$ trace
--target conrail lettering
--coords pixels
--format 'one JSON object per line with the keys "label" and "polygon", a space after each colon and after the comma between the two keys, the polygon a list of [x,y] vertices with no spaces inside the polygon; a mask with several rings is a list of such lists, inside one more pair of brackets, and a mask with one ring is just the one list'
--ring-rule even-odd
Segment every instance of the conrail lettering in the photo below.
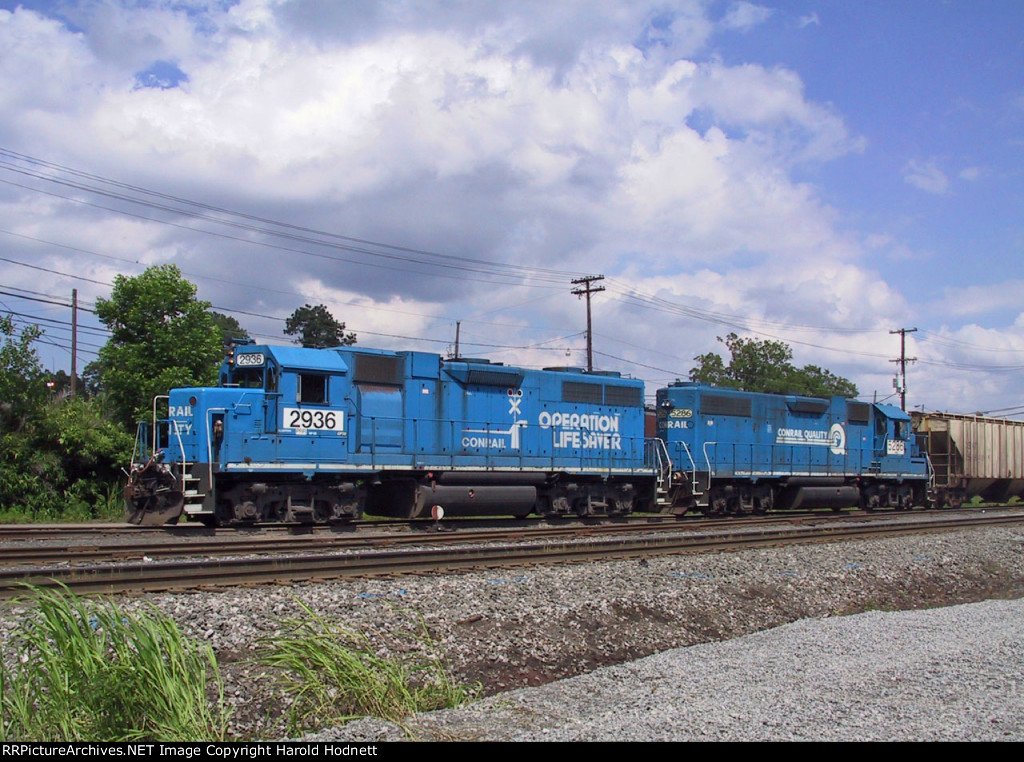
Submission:
{"label": "conrail lettering", "polygon": [[784,428],[777,429],[777,442],[789,444],[812,444],[827,445],[831,444],[830,439],[830,432],[822,430],[815,430]]}
{"label": "conrail lettering", "polygon": [[846,432],[839,423],[832,425],[829,431],[791,428],[779,428],[776,432],[776,444],[818,446],[829,447],[832,454],[841,455],[846,455]]}
{"label": "conrail lettering", "polygon": [[462,437],[462,447],[466,448],[505,449],[509,444],[508,440],[495,437],[478,436],[468,437]]}

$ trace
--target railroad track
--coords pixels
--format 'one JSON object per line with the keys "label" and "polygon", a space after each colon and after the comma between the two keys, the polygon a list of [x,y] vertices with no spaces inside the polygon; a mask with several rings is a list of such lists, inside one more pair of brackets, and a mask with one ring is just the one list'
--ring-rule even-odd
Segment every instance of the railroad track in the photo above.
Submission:
{"label": "railroad track", "polygon": [[[492,522],[497,527],[488,529],[482,522],[456,528],[420,523],[412,528],[407,524],[402,532],[365,532],[339,534],[328,530],[292,536],[279,530],[254,537],[229,530],[177,532],[158,540],[151,540],[153,532],[143,532],[142,541],[116,542],[90,536],[85,540],[70,543],[66,537],[54,545],[4,544],[0,549],[0,566],[32,566],[48,563],[75,564],[206,556],[256,555],[278,553],[344,552],[402,546],[530,541],[542,542],[628,533],[650,534],[668,532],[707,531],[720,526],[736,527],[736,520],[703,520],[695,518],[682,522],[672,518],[666,522],[656,517],[629,522],[617,521],[609,523],[573,522],[557,525]],[[777,517],[743,520],[743,526],[807,520],[807,517]],[[842,520],[829,517],[823,519],[819,520]]]}
{"label": "railroad track", "polygon": [[[909,533],[938,532],[990,526],[1024,524],[1024,513],[1017,511],[950,517],[934,514],[901,521],[877,516],[858,521],[820,521],[811,526],[801,522],[754,526],[746,521],[723,527],[678,526],[676,530],[638,531],[636,526],[614,527],[561,528],[561,537],[546,529],[488,538],[476,532],[454,537],[437,533],[430,538],[430,546],[397,550],[387,546],[357,548],[323,547],[314,552],[294,546],[288,550],[238,558],[206,557],[174,560],[152,560],[0,570],[0,597],[10,597],[24,590],[26,583],[42,588],[63,585],[80,594],[186,590],[247,584],[286,583],[354,576],[386,576],[416,573],[644,557],[652,555],[709,552],[799,543],[844,541]],[[423,546],[429,539],[417,536],[413,540]],[[387,543],[394,544],[395,536],[388,536]]]}
{"label": "railroad track", "polygon": [[[620,534],[626,532],[646,534],[669,531],[703,531],[723,527],[737,527],[736,520],[705,520],[694,517],[681,522],[673,517],[654,516],[631,521],[595,522],[566,521],[555,525],[518,522],[472,522],[461,525],[437,525],[421,522],[389,525],[390,532],[380,532],[380,524],[371,524],[357,532],[310,526],[303,531],[275,529],[270,531],[240,532],[236,530],[172,527],[164,532],[153,528],[118,527],[113,530],[131,538],[131,542],[113,541],[92,531],[84,534],[85,539],[70,539],[60,533],[59,527],[52,527],[30,539],[55,541],[48,545],[10,544],[11,539],[24,540],[18,532],[8,536],[0,527],[0,567],[33,566],[49,563],[75,564],[204,556],[224,556],[281,553],[345,551],[441,543],[448,545],[524,540],[547,541],[569,538]],[[809,515],[744,519],[743,527],[815,520],[866,520],[865,516],[828,517]]]}

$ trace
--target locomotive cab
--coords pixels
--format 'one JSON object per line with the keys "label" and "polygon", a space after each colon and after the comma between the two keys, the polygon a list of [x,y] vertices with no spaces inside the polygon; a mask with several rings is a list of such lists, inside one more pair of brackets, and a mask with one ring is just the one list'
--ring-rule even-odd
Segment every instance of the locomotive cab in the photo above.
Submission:
{"label": "locomotive cab", "polygon": [[362,506],[351,483],[324,479],[323,472],[348,460],[347,427],[350,399],[347,363],[334,351],[244,344],[233,349],[219,369],[219,387],[171,389],[164,418],[161,398],[155,402],[152,422],[142,425],[126,493],[126,520],[132,523],[158,524],[176,521],[183,514],[210,525],[235,522],[285,521],[290,522],[348,520],[358,515]]}
{"label": "locomotive cab", "polygon": [[892,406],[875,404],[875,430],[874,445],[876,456],[880,458],[895,457],[908,457],[915,454],[917,449],[911,428],[910,417],[904,411]]}

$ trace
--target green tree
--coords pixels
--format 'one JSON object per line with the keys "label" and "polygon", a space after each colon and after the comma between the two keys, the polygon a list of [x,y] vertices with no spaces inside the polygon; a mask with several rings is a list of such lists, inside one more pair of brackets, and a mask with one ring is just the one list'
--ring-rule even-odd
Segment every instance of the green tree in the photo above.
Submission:
{"label": "green tree", "polygon": [[45,373],[33,344],[43,333],[37,326],[28,326],[17,334],[11,316],[0,316],[0,430],[18,428],[24,423],[25,419],[45,401],[47,394],[44,377]]}
{"label": "green tree", "polygon": [[[0,521],[86,519],[101,516],[111,518],[122,513],[118,485],[122,468],[129,460],[133,439],[126,431],[103,414],[101,401],[83,398],[65,399],[59,393],[70,386],[70,378],[64,370],[52,375],[44,371],[32,343],[43,333],[35,326],[30,326],[17,335],[10,317],[0,317]],[[45,384],[54,383],[52,390]]]}
{"label": "green tree", "polygon": [[[45,374],[44,381],[50,391],[51,396],[56,396],[61,397],[70,395],[71,387],[71,375],[62,369],[52,373]],[[76,395],[88,394],[88,390],[84,388],[83,378],[78,374],[75,379],[75,385]]]}
{"label": "green tree", "polygon": [[22,430],[0,434],[0,520],[83,520],[96,517],[113,518],[123,516],[123,503],[120,497],[121,468],[128,464],[134,439],[122,427],[104,416],[99,400],[77,397],[65,399],[52,399],[38,408]]}
{"label": "green tree", "polygon": [[250,339],[251,337],[247,330],[244,329],[234,317],[220,313],[212,310],[210,314],[213,319],[215,324],[220,332],[222,348],[225,355],[230,348],[233,340],[240,339]]}
{"label": "green tree", "polygon": [[209,311],[210,304],[196,299],[196,286],[183,278],[175,265],[153,266],[137,277],[116,276],[110,299],[97,299],[95,313],[113,335],[98,353],[102,387],[109,397],[119,419],[128,424],[148,417],[153,398],[175,387],[214,384],[222,355],[219,331]]}
{"label": "green tree", "polygon": [[300,335],[300,342],[303,347],[322,348],[352,345],[356,343],[356,333],[345,333],[345,323],[337,321],[324,305],[312,306],[308,304],[295,310],[286,321],[285,335]]}
{"label": "green tree", "polygon": [[86,365],[82,373],[82,381],[86,394],[91,397],[96,397],[104,394],[103,379],[105,364],[98,358]]}
{"label": "green tree", "polygon": [[[38,450],[51,452],[55,458],[59,458],[61,478],[60,483],[64,496],[88,510],[103,503],[111,490],[122,478],[121,468],[127,466],[131,456],[133,437],[121,426],[104,415],[101,401],[77,397],[53,401],[46,405],[32,432]],[[122,507],[119,499],[116,506]]]}
{"label": "green tree", "polygon": [[690,380],[717,386],[739,389],[744,391],[822,396],[836,395],[856,397],[858,393],[857,387],[850,381],[818,366],[809,365],[797,369],[792,363],[792,351],[788,344],[778,341],[740,338],[737,334],[731,333],[725,338],[717,337],[729,350],[731,357],[728,366],[718,354],[711,352],[693,358],[698,364],[689,374]]}
{"label": "green tree", "polygon": [[806,365],[800,372],[804,383],[803,390],[798,393],[810,396],[828,396],[834,394],[849,397],[858,397],[859,391],[855,384],[847,379],[836,375],[829,371],[813,365]]}

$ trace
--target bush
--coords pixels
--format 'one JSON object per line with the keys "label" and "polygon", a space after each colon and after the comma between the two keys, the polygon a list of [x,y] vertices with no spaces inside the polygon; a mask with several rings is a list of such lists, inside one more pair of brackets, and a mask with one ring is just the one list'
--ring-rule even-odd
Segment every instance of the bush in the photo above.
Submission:
{"label": "bush", "polygon": [[0,433],[0,521],[81,521],[96,518],[118,518],[123,511],[119,494],[123,467],[130,457],[132,438],[116,424],[103,415],[98,401],[78,398],[53,401],[37,409],[20,430]]}

